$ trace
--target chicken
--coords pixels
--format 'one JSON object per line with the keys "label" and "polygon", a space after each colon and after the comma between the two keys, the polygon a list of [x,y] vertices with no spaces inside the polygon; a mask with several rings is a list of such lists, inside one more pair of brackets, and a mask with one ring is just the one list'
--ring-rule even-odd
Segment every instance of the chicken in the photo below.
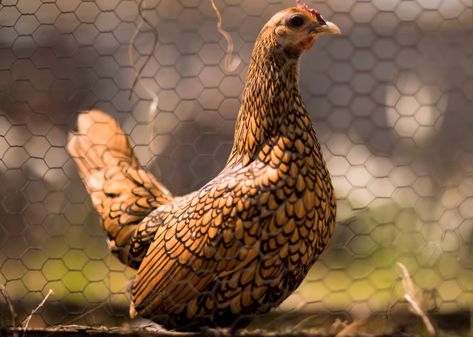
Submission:
{"label": "chicken", "polygon": [[335,24],[323,20],[319,12],[299,2],[297,6],[283,10],[273,16],[259,34],[252,54],[234,136],[234,144],[225,167],[216,177],[200,189],[185,196],[175,197],[145,169],[141,168],[124,132],[113,118],[97,110],[89,111],[78,116],[77,130],[70,135],[68,149],[77,164],[80,175],[96,209],[102,218],[111,251],[124,263],[138,270],[131,286],[130,315],[149,318],[169,328],[192,331],[203,326],[236,328],[246,326],[255,314],[263,313],[278,305],[297,288],[331,237],[335,224],[336,202],[330,177],[312,123],[301,99],[299,84],[299,60],[304,51],[312,47],[320,35],[341,33]]}

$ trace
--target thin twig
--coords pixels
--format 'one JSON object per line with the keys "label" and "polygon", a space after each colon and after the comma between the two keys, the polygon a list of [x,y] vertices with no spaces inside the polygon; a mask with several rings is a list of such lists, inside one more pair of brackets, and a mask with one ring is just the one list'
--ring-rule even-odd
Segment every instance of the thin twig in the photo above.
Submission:
{"label": "thin twig", "polygon": [[134,92],[137,84],[140,83],[145,91],[148,93],[152,100],[150,104],[148,114],[149,114],[150,128],[148,138],[150,144],[153,136],[153,129],[151,121],[153,120],[156,115],[158,107],[159,99],[156,93],[147,87],[141,80],[141,76],[144,70],[144,69],[151,59],[156,48],[159,38],[159,33],[156,28],[152,29],[154,30],[152,46],[151,51],[146,57],[144,62],[138,70],[133,56],[133,47],[135,43],[137,37],[140,32],[143,23],[146,23],[149,27],[153,28],[154,27],[150,21],[146,17],[143,11],[143,7],[145,4],[145,0],[141,0],[138,7],[138,13],[142,21],[138,25],[135,31],[130,40],[128,51],[128,56],[130,64],[132,65],[135,73],[135,78],[130,91],[129,99],[131,100],[132,93]]}
{"label": "thin twig", "polygon": [[16,327],[16,318],[17,316],[11,299],[7,291],[6,287],[2,284],[0,284],[0,291],[6,302],[9,308],[10,313],[11,317],[11,323],[12,327]]}
{"label": "thin twig", "polygon": [[225,39],[227,43],[227,48],[225,60],[225,68],[228,72],[232,72],[236,70],[236,68],[240,65],[241,61],[240,59],[236,57],[232,60],[232,57],[234,49],[234,45],[233,40],[231,36],[228,32],[223,29],[222,24],[222,17],[220,11],[216,5],[214,0],[210,0],[214,11],[217,17],[218,22],[217,23],[217,28],[219,32]]}
{"label": "thin twig", "polygon": [[[145,4],[145,0],[141,0],[138,7],[138,13],[142,21],[139,24],[131,38],[128,49],[128,57],[131,65],[132,65],[135,72],[135,77],[130,93],[129,99],[131,99],[131,96],[136,86],[141,80],[141,75],[144,69],[152,57],[157,45],[159,36],[159,33],[155,27],[154,31],[151,52],[146,57],[144,62],[141,67],[137,70],[136,64],[134,60],[133,53],[133,47],[144,21],[149,27],[153,28],[153,26],[149,20],[145,16],[143,12],[143,5]],[[144,89],[152,96],[156,95],[153,93],[143,85]]]}
{"label": "thin twig", "polygon": [[436,336],[437,332],[429,318],[422,308],[422,305],[420,304],[421,300],[418,298],[414,283],[408,270],[404,264],[398,262],[397,264],[401,271],[402,281],[403,286],[405,291],[404,298],[410,305],[414,313],[421,318],[430,336]]}
{"label": "thin twig", "polygon": [[36,308],[32,311],[28,317],[24,320],[22,324],[23,328],[23,337],[25,334],[27,329],[30,322],[30,321],[35,313],[41,308],[42,308],[47,300],[52,293],[53,295],[53,291],[50,289],[46,295]]}

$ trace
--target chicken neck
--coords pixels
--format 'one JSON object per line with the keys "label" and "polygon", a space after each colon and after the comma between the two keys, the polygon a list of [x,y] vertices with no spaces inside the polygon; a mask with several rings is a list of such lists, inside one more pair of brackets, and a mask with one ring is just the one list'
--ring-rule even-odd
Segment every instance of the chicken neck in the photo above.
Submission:
{"label": "chicken neck", "polygon": [[[227,166],[238,164],[245,166],[257,158],[259,152],[269,138],[276,136],[280,133],[294,132],[301,127],[301,119],[297,116],[307,116],[300,94],[299,75],[299,62],[301,51],[295,48],[281,48],[272,36],[263,32],[257,41],[253,51],[248,69],[247,80],[244,90],[241,105],[236,124],[233,147],[228,162]],[[303,118],[303,124],[311,123],[308,118]],[[310,128],[310,125],[304,126]]]}

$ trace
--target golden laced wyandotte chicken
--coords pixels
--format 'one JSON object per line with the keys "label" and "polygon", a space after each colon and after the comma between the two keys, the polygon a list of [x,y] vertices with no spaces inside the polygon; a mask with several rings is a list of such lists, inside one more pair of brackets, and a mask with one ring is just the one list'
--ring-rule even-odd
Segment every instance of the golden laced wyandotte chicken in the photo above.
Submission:
{"label": "golden laced wyandotte chicken", "polygon": [[131,286],[130,315],[149,318],[170,329],[190,330],[202,327],[244,327],[256,313],[263,313],[278,305],[297,288],[329,240],[334,229],[336,204],[333,188],[312,123],[301,99],[299,84],[299,60],[304,51],[312,47],[320,35],[340,33],[336,25],[324,20],[318,11],[298,2],[297,7],[285,9],[274,15],[263,28],[256,41],[249,66],[247,79],[236,124],[233,147],[227,163],[219,175],[198,190],[182,197],[175,197],[147,171],[141,167],[124,132],[113,118],[95,109],[78,116],[78,130],[70,135],[68,149],[78,166],[80,175],[103,222],[111,251],[124,263],[139,271]]}

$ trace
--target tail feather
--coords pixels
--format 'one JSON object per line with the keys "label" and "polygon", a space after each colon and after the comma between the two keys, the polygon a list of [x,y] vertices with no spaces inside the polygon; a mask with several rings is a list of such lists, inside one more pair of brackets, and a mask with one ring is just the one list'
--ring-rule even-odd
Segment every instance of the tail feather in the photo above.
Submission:
{"label": "tail feather", "polygon": [[70,133],[67,149],[77,164],[79,173],[97,211],[103,219],[103,226],[108,235],[110,241],[109,245],[112,250],[124,262],[134,267],[139,265],[137,258],[142,258],[143,249],[146,249],[147,242],[143,243],[139,253],[139,257],[133,255],[130,251],[130,239],[135,235],[140,235],[137,231],[138,224],[155,208],[170,201],[172,197],[168,190],[149,173],[141,168],[126,135],[115,119],[99,110],[91,110],[78,116],[77,131]]}

